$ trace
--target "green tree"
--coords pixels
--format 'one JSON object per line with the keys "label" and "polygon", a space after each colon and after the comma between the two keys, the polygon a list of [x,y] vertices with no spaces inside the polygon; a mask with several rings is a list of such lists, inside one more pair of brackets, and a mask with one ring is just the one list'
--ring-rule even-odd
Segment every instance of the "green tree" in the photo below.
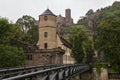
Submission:
{"label": "green tree", "polygon": [[19,26],[22,31],[23,31],[25,39],[24,37],[24,41],[27,46],[30,45],[36,45],[36,44],[38,40],[38,24],[36,24],[36,20],[32,17],[27,15],[22,16],[24,17],[18,19],[16,23],[18,26],[18,28]]}
{"label": "green tree", "polygon": [[38,30],[38,25],[33,25],[35,26],[31,28],[28,32],[28,33],[31,37],[31,43],[34,45],[36,45],[38,41],[39,36],[37,35],[39,35]]}
{"label": "green tree", "polygon": [[[82,62],[86,63],[90,63],[92,60],[93,52],[91,51],[93,51],[92,47],[93,47],[92,43],[93,45],[92,39],[91,41],[92,37],[91,39],[88,31],[84,26],[76,25],[77,26],[73,26],[69,29],[71,30],[67,30],[70,31],[70,35],[71,34],[69,38],[70,42],[71,42],[73,47],[72,46],[72,50],[71,54],[74,59],[75,57],[76,62],[78,63],[82,63]],[[91,60],[90,58],[91,56]]]}
{"label": "green tree", "polygon": [[0,44],[9,44],[9,41],[15,36],[13,35],[15,26],[13,24],[9,24],[8,20],[4,18],[0,18]]}
{"label": "green tree", "polygon": [[27,31],[31,29],[35,24],[35,19],[33,17],[26,15],[22,16],[24,17],[18,19],[16,23],[18,24],[18,28],[19,26],[21,30],[25,33],[27,33]]}
{"label": "green tree", "polygon": [[23,46],[23,41],[22,40],[24,37],[23,33],[18,26],[17,28],[16,25],[12,23],[8,23],[10,22],[5,18],[0,18],[0,44],[5,44],[14,46],[21,47]]}
{"label": "green tree", "polygon": [[104,53],[104,57],[106,62],[112,66],[110,67],[116,71],[116,72],[120,72],[119,66],[120,68],[120,62],[119,64],[120,60],[120,16],[119,18],[120,12],[120,2],[116,2],[111,6],[107,7],[103,9],[101,15],[99,16],[99,20],[98,29],[97,40],[96,44],[98,49],[99,54],[99,56],[102,51]]}
{"label": "green tree", "polygon": [[17,28],[15,24],[9,22],[8,20],[4,18],[0,18],[0,67],[10,67],[23,65],[24,63],[25,58],[24,53],[21,47],[22,43],[21,45],[22,42],[18,39],[21,39],[21,36],[19,36],[20,32],[18,31],[20,30],[18,27]]}
{"label": "green tree", "polygon": [[15,66],[19,67],[17,66],[23,66],[25,63],[25,56],[23,50],[20,48],[15,47],[7,45],[0,45],[0,68],[9,67],[17,67]]}
{"label": "green tree", "polygon": [[[119,71],[120,72],[119,66],[120,67],[119,63],[120,59],[120,25],[119,27],[120,23],[120,19],[119,21],[115,21],[115,19],[111,24],[110,22],[108,23],[109,22],[102,23],[102,27],[100,28],[99,29],[98,36],[97,40],[98,39],[97,43],[98,47],[99,54],[100,52],[104,52],[105,58],[108,63],[111,64],[112,68],[116,71]],[[116,27],[117,28],[113,27],[113,23],[115,27],[116,26]],[[116,25],[117,23],[119,25]]]}

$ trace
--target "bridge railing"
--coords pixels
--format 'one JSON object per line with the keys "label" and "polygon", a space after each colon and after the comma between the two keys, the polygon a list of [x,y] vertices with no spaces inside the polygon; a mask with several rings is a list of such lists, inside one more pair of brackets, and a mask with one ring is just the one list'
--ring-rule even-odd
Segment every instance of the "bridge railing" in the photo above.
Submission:
{"label": "bridge railing", "polygon": [[89,70],[89,66],[85,65],[80,65],[76,64],[78,65],[71,65],[56,67],[47,69],[33,72],[25,74],[12,77],[3,79],[4,80],[65,80],[70,78],[81,73],[86,71]]}
{"label": "bridge railing", "polygon": [[64,66],[62,65],[53,64],[55,65],[52,64],[48,64],[50,65],[45,65],[33,66],[27,67],[29,66],[23,67],[12,68],[0,69],[0,80],[4,78],[5,78],[17,75],[28,73],[40,70],[42,70],[55,67],[60,66]]}

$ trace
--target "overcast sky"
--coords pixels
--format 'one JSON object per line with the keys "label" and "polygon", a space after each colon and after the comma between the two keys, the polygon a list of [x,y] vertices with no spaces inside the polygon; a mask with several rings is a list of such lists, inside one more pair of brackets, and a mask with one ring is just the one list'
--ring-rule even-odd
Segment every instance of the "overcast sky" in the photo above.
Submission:
{"label": "overcast sky", "polygon": [[[0,16],[5,17],[6,17],[10,20],[14,22],[16,22],[16,20],[24,15],[29,15],[33,17],[37,20],[38,20],[38,16],[44,12],[47,8],[47,7],[56,15],[62,14],[60,15],[65,16],[65,9],[70,8],[71,10],[71,15],[74,20],[75,24],[76,23],[80,16],[84,16],[89,9],[93,9],[94,11],[101,8],[105,8],[104,7],[112,5],[113,2],[117,0],[0,0]],[[116,1],[120,1],[120,0],[118,0]]]}

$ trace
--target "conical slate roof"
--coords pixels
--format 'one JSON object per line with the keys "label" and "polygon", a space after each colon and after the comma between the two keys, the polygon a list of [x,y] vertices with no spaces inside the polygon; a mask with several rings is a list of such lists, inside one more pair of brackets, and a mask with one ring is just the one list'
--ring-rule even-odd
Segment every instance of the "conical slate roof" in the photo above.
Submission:
{"label": "conical slate roof", "polygon": [[47,9],[40,15],[54,15],[55,16],[49,9]]}

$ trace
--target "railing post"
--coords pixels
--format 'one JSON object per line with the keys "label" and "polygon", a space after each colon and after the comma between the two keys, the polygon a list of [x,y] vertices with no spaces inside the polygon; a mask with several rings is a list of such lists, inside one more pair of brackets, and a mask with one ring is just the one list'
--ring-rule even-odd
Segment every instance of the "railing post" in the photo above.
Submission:
{"label": "railing post", "polygon": [[32,76],[31,75],[30,80],[37,80],[37,77],[36,76]]}
{"label": "railing post", "polygon": [[75,74],[73,73],[74,69],[73,67],[72,67],[71,71],[71,75]]}
{"label": "railing post", "polygon": [[[68,76],[69,78],[71,75],[71,67],[69,67]],[[71,78],[70,78],[67,80],[71,80]]]}
{"label": "railing post", "polygon": [[47,76],[46,80],[50,80],[50,74],[51,73],[47,72]]}
{"label": "railing post", "polygon": [[57,74],[56,75],[55,80],[59,80],[59,70],[57,70]]}
{"label": "railing post", "polygon": [[64,70],[62,75],[63,77],[63,79],[61,80],[65,80],[66,78],[65,70]]}

